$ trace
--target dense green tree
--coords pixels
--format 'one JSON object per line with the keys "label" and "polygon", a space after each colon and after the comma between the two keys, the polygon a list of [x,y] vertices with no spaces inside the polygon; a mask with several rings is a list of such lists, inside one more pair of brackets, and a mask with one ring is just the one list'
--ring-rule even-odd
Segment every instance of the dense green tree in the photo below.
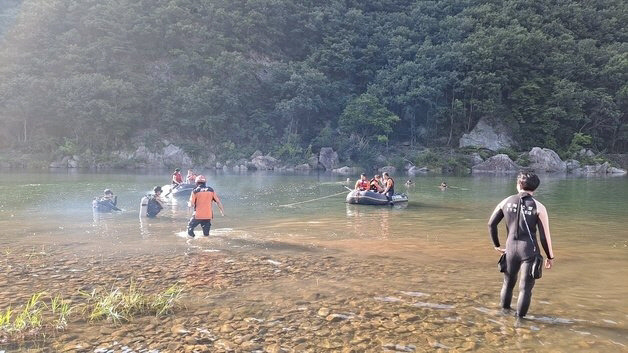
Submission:
{"label": "dense green tree", "polygon": [[[456,147],[458,137],[472,129],[480,118],[503,122],[513,133],[521,149],[539,145],[567,152],[576,133],[591,137],[590,147],[599,151],[624,152],[628,146],[628,30],[628,3],[619,0],[573,1],[482,0],[440,1],[391,0],[377,1],[334,0],[322,3],[298,0],[11,0],[0,3],[0,147],[49,152],[72,142],[80,150],[99,152],[128,148],[145,131],[157,131],[170,141],[183,141],[231,156],[244,156],[258,148],[295,160],[328,144],[340,150],[352,144],[349,131],[358,133],[365,141],[386,140],[393,144],[407,141],[414,145]],[[400,119],[384,130],[379,115]],[[360,125],[351,123],[359,116]]]}

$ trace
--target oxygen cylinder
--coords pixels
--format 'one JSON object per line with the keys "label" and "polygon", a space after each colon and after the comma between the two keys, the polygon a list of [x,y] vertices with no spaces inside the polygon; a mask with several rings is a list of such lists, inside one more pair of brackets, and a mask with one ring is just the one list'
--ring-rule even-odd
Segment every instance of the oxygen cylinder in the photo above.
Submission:
{"label": "oxygen cylinder", "polygon": [[147,215],[147,208],[149,199],[147,195],[146,195],[141,199],[139,215],[141,217],[146,217]]}

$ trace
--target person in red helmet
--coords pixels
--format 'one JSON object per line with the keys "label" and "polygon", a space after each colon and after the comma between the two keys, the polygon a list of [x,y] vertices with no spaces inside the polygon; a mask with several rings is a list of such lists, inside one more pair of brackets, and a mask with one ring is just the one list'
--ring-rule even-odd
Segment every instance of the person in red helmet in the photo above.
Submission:
{"label": "person in red helmet", "polygon": [[189,237],[195,237],[194,230],[200,223],[204,236],[208,236],[211,228],[211,221],[213,217],[212,207],[212,203],[216,202],[219,208],[221,215],[224,216],[224,210],[220,199],[214,190],[210,187],[206,186],[206,179],[202,174],[196,177],[195,182],[197,187],[193,191],[189,200],[189,206],[194,208],[194,213],[188,224],[187,232]]}

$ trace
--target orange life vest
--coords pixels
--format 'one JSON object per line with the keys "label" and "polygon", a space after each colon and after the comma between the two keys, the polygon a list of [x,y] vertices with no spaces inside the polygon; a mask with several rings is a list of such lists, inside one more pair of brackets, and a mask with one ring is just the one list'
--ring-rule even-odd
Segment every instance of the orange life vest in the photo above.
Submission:
{"label": "orange life vest", "polygon": [[190,204],[194,209],[194,218],[203,220],[212,219],[213,217],[212,206],[212,202],[216,200],[216,195],[214,191],[211,187],[197,187],[192,193],[189,200]]}
{"label": "orange life vest", "polygon": [[183,182],[183,178],[181,173],[180,172],[176,172],[174,173],[173,174],[173,179],[172,177],[173,182],[179,183],[179,184]]}
{"label": "orange life vest", "polygon": [[358,188],[361,190],[368,190],[369,188],[369,182],[366,180],[362,180],[358,181]]}

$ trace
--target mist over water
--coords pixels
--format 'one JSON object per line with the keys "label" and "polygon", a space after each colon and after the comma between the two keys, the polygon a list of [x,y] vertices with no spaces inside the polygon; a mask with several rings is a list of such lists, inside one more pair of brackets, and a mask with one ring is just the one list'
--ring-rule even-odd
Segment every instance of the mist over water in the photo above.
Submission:
{"label": "mist over water", "polygon": [[[501,277],[494,266],[499,256],[492,248],[486,225],[488,217],[497,203],[514,192],[514,176],[443,177],[437,176],[416,177],[414,187],[405,188],[403,177],[398,177],[396,191],[409,193],[410,203],[393,207],[349,205],[344,203],[344,194],[323,198],[346,190],[344,178],[325,174],[287,175],[257,173],[231,175],[208,173],[208,182],[223,200],[226,216],[213,219],[211,237],[189,240],[182,236],[191,213],[184,200],[174,200],[154,219],[140,221],[138,215],[139,199],[156,185],[164,185],[169,179],[169,174],[81,173],[39,173],[5,172],[0,175],[0,249],[53,248],[63,254],[79,258],[130,258],[143,255],[183,257],[191,251],[230,253],[249,253],[253,256],[271,256],[260,265],[281,268],[285,260],[274,259],[273,254],[306,259],[323,259],[330,255],[348,262],[352,271],[335,272],[331,268],[315,282],[291,281],[256,287],[254,295],[283,300],[299,293],[317,293],[324,289],[331,297],[360,292],[373,306],[393,310],[410,307],[468,327],[481,324],[510,327],[509,318],[500,317],[497,312]],[[578,178],[543,175],[535,197],[547,206],[556,258],[555,268],[546,271],[535,287],[526,329],[539,335],[519,348],[539,348],[541,342],[552,339],[554,347],[569,349],[575,340],[587,339],[590,345],[621,350],[628,346],[628,281],[628,212],[625,206],[628,189],[628,178]],[[93,215],[90,202],[106,188],[112,189],[124,213]],[[248,300],[247,294],[240,293],[224,299],[225,303]],[[437,186],[444,180],[452,187],[442,192]],[[500,240],[505,243],[505,226],[500,226]],[[447,341],[438,341],[431,347],[447,346]],[[11,288],[1,288],[5,296]]]}

